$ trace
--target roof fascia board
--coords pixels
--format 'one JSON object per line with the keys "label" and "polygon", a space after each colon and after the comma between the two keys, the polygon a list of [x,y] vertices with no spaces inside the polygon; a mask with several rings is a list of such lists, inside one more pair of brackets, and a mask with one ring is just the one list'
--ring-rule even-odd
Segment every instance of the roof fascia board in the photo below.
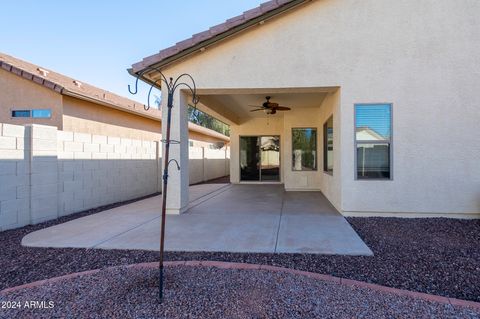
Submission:
{"label": "roof fascia board", "polygon": [[230,137],[229,137],[211,129],[198,125],[192,122],[188,122],[188,126],[189,130],[197,132],[202,134],[220,139],[227,142],[230,142]]}
{"label": "roof fascia board", "polygon": [[0,61],[0,68],[15,75],[22,77],[23,79],[31,81],[55,92],[60,93],[66,88],[49,80],[41,77],[25,70],[19,68],[8,63],[4,61]]}
{"label": "roof fascia board", "polygon": [[[157,63],[150,65],[150,67],[154,67],[159,69],[164,68],[200,50],[200,49],[205,48],[256,25],[261,22],[272,18],[277,15],[288,11],[296,7],[312,0],[295,0],[271,11],[265,13],[242,24],[208,39],[198,43],[193,46],[192,47],[179,52]],[[143,68],[135,69],[129,69],[129,73],[136,76],[148,67],[143,65]],[[149,80],[143,75],[140,76],[149,84],[154,84],[153,81]]]}
{"label": "roof fascia board", "polygon": [[161,118],[150,115],[146,113],[142,113],[127,109],[116,105],[112,103],[110,103],[97,99],[75,92],[70,91],[66,89],[63,89],[61,93],[61,94],[65,95],[90,102],[97,104],[98,104],[119,110],[125,112],[136,115],[142,117],[150,118],[150,119],[161,122]]}

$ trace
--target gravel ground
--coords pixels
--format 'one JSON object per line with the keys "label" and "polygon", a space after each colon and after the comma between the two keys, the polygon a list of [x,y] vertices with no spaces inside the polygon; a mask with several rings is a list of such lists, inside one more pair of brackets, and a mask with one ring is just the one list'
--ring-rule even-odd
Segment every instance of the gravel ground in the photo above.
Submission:
{"label": "gravel ground", "polygon": [[[228,253],[166,253],[166,260],[210,260],[242,262],[281,266],[358,280],[397,288],[423,292],[461,299],[480,301],[480,220],[423,219],[367,218],[348,218],[350,223],[376,255],[372,257],[335,256],[300,254],[250,254]],[[22,247],[20,243],[23,236],[33,231],[120,205],[116,204],[66,217],[34,226],[29,226],[15,230],[0,232],[0,240],[2,247],[0,254],[0,289],[75,272],[112,266],[154,261],[158,260],[158,252],[87,249],[55,249]]]}
{"label": "gravel ground", "polygon": [[[384,293],[365,288],[346,286],[281,272],[177,266],[166,268],[165,298],[162,304],[158,304],[158,271],[154,269],[137,269],[121,267],[37,287],[14,292],[0,297],[0,301],[20,302],[21,308],[6,310],[0,313],[0,318],[49,318],[56,317],[81,318],[250,318],[480,318],[480,312],[465,308],[455,308],[450,305],[442,304]],[[50,309],[33,309],[24,307],[25,301],[32,300],[49,302],[53,300],[54,306]]]}

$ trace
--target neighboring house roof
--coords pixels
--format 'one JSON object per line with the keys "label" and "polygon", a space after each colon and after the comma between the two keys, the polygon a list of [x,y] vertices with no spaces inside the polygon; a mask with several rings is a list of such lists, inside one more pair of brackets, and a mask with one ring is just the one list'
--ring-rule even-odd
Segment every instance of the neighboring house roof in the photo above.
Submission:
{"label": "neighboring house roof", "polygon": [[183,41],[179,42],[172,46],[162,50],[158,53],[145,58],[141,61],[132,65],[132,69],[127,70],[133,75],[140,73],[148,67],[155,67],[160,68],[177,60],[193,53],[203,51],[206,47],[255,25],[260,24],[264,21],[277,15],[311,0],[272,0],[261,4],[259,7],[247,11],[240,15],[227,20],[223,23],[212,27],[208,30],[194,35],[190,38]]}
{"label": "neighboring house roof", "polygon": [[55,91],[61,94],[92,102],[149,118],[160,120],[161,115],[161,111],[152,108],[148,111],[144,111],[144,105],[140,103],[99,88],[83,82],[19,59],[2,53],[0,53],[0,68]]}
{"label": "neighboring house roof", "polygon": [[367,126],[361,126],[363,127],[359,127],[356,129],[357,133],[357,139],[360,140],[374,140],[372,141],[379,140],[385,140],[386,138],[372,128],[371,128]]}
{"label": "neighboring house roof", "polygon": [[[161,121],[161,110],[151,108],[146,112],[143,104],[118,95],[72,78],[5,54],[0,52],[0,69],[10,72],[31,81],[64,95],[70,96],[120,110],[156,120]],[[229,142],[230,138],[215,131],[189,122],[188,126],[190,130]]]}

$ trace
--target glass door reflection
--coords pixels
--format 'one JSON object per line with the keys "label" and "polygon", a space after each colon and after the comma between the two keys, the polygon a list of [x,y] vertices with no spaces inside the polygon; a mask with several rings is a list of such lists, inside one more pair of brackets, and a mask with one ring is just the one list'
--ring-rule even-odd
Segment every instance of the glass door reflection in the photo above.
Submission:
{"label": "glass door reflection", "polygon": [[244,136],[240,138],[240,181],[280,181],[280,138],[277,136]]}
{"label": "glass door reflection", "polygon": [[249,136],[245,137],[240,137],[240,159],[241,181],[258,181],[260,177],[259,154],[258,137],[254,136]]}
{"label": "glass door reflection", "polygon": [[260,139],[260,155],[261,160],[260,171],[260,181],[280,181],[280,140],[278,136],[261,136]]}

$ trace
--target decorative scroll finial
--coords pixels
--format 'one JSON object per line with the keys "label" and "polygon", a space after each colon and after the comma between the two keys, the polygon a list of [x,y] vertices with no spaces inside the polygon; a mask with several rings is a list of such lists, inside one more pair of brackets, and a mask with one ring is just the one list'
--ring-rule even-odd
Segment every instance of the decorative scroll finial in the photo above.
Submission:
{"label": "decorative scroll finial", "polygon": [[[196,92],[196,84],[192,76],[186,73],[182,74],[175,79],[175,81],[173,77],[169,77],[169,82],[163,73],[159,69],[155,67],[148,67],[139,73],[137,73],[134,86],[134,90],[132,90],[132,87],[129,83],[128,88],[129,94],[136,95],[138,92],[138,84],[139,80],[146,72],[151,71],[155,71],[160,74],[160,78],[153,82],[150,82],[150,87],[148,91],[147,98],[147,103],[143,108],[148,111],[150,108],[150,99],[153,88],[159,88],[163,82],[167,87],[169,94],[174,92],[179,86],[186,86],[190,91],[192,95],[192,102],[195,108],[199,102],[199,98]],[[179,82],[181,79],[186,77],[192,81],[192,85],[185,82]]]}

